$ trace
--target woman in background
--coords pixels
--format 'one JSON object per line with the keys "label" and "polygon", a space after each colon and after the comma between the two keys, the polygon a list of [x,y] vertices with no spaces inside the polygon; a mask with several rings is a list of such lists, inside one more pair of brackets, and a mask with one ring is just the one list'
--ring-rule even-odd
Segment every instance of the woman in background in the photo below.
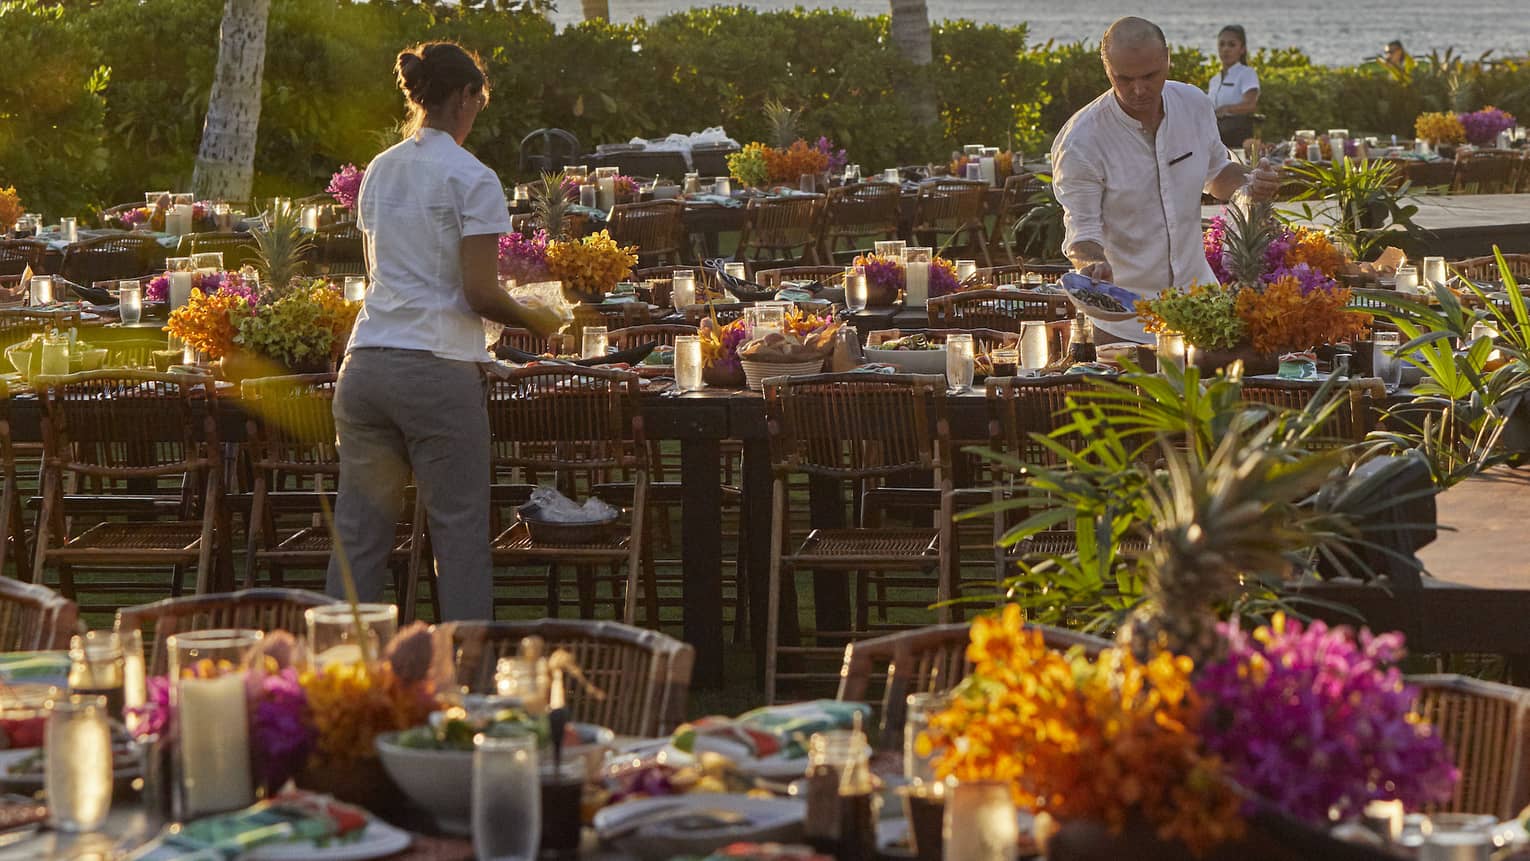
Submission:
{"label": "woman in background", "polygon": [[1222,142],[1230,149],[1241,152],[1246,140],[1254,136],[1253,116],[1257,111],[1260,84],[1257,73],[1247,65],[1248,53],[1245,30],[1241,25],[1228,25],[1218,33],[1218,55],[1223,69],[1208,82],[1207,91],[1213,101]]}

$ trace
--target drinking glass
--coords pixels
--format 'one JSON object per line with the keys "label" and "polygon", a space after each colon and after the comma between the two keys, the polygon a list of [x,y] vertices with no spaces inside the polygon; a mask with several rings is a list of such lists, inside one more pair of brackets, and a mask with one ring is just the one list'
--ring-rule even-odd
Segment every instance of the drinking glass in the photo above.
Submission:
{"label": "drinking glass", "polygon": [[127,325],[135,325],[141,321],[142,309],[142,289],[140,283],[136,280],[123,280],[118,283],[119,312],[122,324]]}
{"label": "drinking glass", "polygon": [[1175,333],[1161,333],[1156,336],[1156,358],[1161,372],[1166,365],[1172,365],[1182,371],[1186,368],[1186,348],[1185,341],[1182,335]]}
{"label": "drinking glass", "polygon": [[1423,285],[1428,287],[1431,292],[1445,285],[1447,280],[1445,257],[1433,256],[1426,256],[1423,260],[1423,269],[1421,274]]}
{"label": "drinking glass", "polygon": [[1375,375],[1389,388],[1395,388],[1400,385],[1402,368],[1404,358],[1396,353],[1401,344],[1400,335],[1395,332],[1374,332],[1373,337],[1373,367]]}
{"label": "drinking glass", "polygon": [[44,780],[48,803],[48,819],[50,827],[64,832],[92,832],[104,824],[110,809],[113,778],[111,737],[105,697],[96,695],[67,695],[46,703]]}
{"label": "drinking glass", "polygon": [[563,857],[577,855],[582,835],[581,808],[584,788],[589,771],[588,761],[584,757],[565,758],[560,762],[542,761],[539,768],[541,823],[539,846],[540,853]]}
{"label": "drinking glass", "polygon": [[732,196],[731,177],[720,177],[715,177],[714,186],[714,193],[721,196]]}
{"label": "drinking glass", "polygon": [[1395,287],[1396,291],[1405,295],[1415,294],[1419,292],[1419,280],[1417,268],[1412,266],[1399,266],[1396,271],[1395,280]]}
{"label": "drinking glass", "polygon": [[912,784],[932,783],[936,780],[932,756],[920,756],[917,742],[920,735],[928,729],[931,716],[944,708],[949,697],[946,692],[922,692],[908,695],[904,728],[903,777]]}
{"label": "drinking glass", "polygon": [[697,301],[695,275],[693,270],[675,270],[671,276],[671,299],[673,307],[678,310],[694,305]]}
{"label": "drinking glass", "polygon": [[977,270],[977,264],[975,260],[968,260],[960,259],[956,261],[956,276],[958,283],[965,283],[975,275]]}
{"label": "drinking glass", "polygon": [[201,252],[190,256],[192,271],[204,273],[221,271],[224,267],[224,257],[222,252]]}
{"label": "drinking glass", "polygon": [[858,313],[865,310],[868,304],[868,293],[866,277],[864,271],[857,269],[847,274],[845,278],[845,288],[846,308],[851,313]]}
{"label": "drinking glass", "polygon": [[[310,608],[305,613],[309,644],[314,663],[321,668],[331,663],[361,663],[366,653],[375,659],[397,631],[397,604],[363,603],[353,609],[349,603]],[[365,652],[358,636],[358,615],[360,629],[364,631],[366,639]]]}
{"label": "drinking glass", "polygon": [[799,176],[799,190],[804,193],[812,194],[817,192],[817,178],[815,174],[805,173]]}
{"label": "drinking glass", "polygon": [[582,332],[581,358],[604,358],[608,352],[608,332],[606,326],[586,326]]}
{"label": "drinking glass", "polygon": [[948,385],[954,392],[962,392],[971,388],[974,376],[974,346],[971,334],[961,333],[948,335],[946,339],[946,374]]}
{"label": "drinking glass", "polygon": [[541,789],[535,736],[490,737],[480,733],[475,739],[472,781],[472,826],[475,854],[482,861],[531,861],[537,857],[541,835]]}
{"label": "drinking glass", "polygon": [[1020,368],[1032,371],[1040,371],[1050,363],[1050,331],[1047,323],[1042,321],[1023,321],[1021,325],[1020,353],[1021,359]]}
{"label": "drinking glass", "polygon": [[192,817],[244,808],[254,801],[254,786],[251,772],[246,676],[249,657],[264,635],[256,630],[214,629],[171,635],[168,641],[172,709],[177,716],[179,777],[185,815]]}
{"label": "drinking glass", "polygon": [[1489,861],[1495,849],[1493,838],[1494,819],[1489,816],[1466,814],[1436,813],[1424,822],[1422,843],[1419,847],[1417,858],[1421,861]]}
{"label": "drinking glass", "polygon": [[593,208],[597,206],[597,187],[592,183],[582,183],[579,187],[579,202],[582,207]]}
{"label": "drinking glass", "polygon": [[344,299],[349,302],[359,302],[364,300],[367,288],[367,279],[363,276],[346,276],[344,282]]}
{"label": "drinking glass", "polygon": [[971,181],[980,181],[982,178],[982,166],[979,162],[973,161],[969,161],[964,167],[964,179]]}
{"label": "drinking glass", "polygon": [[1012,377],[1017,375],[1022,367],[1020,351],[1015,348],[996,348],[991,352],[992,370],[992,377]]}
{"label": "drinking glass", "polygon": [[31,300],[30,304],[35,307],[50,305],[55,301],[53,275],[33,275],[30,281]]}
{"label": "drinking glass", "polygon": [[61,240],[72,243],[78,241],[77,223],[77,219],[73,217],[62,217],[60,226]]}
{"label": "drinking glass", "polygon": [[683,392],[700,391],[703,387],[701,346],[699,336],[685,335],[676,337],[674,359],[675,375],[678,390]]}
{"label": "drinking glass", "polygon": [[72,636],[69,649],[70,665],[67,682],[71,694],[102,697],[111,718],[121,719],[124,708],[124,655],[121,642],[116,632],[108,630],[95,630]]}

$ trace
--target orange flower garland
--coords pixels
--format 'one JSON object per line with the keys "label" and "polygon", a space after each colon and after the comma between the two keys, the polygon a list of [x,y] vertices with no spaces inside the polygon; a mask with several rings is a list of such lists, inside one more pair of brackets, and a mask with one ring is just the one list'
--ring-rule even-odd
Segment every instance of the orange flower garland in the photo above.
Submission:
{"label": "orange flower garland", "polygon": [[171,312],[165,329],[196,350],[214,359],[222,358],[235,350],[235,338],[238,334],[240,322],[249,315],[249,304],[245,297],[233,292],[220,292],[209,295],[194,287],[186,305]]}
{"label": "orange flower garland", "polygon": [[1246,289],[1239,292],[1236,302],[1238,316],[1244,321],[1252,346],[1260,352],[1277,353],[1308,349],[1324,344],[1348,341],[1362,335],[1372,322],[1371,314],[1347,309],[1352,294],[1348,288],[1314,289],[1304,293],[1298,279],[1289,276],[1277,279],[1261,293]]}
{"label": "orange flower garland", "polygon": [[1302,263],[1332,278],[1347,263],[1344,253],[1337,248],[1322,230],[1297,225],[1293,228],[1294,243],[1287,253],[1285,263],[1286,267],[1294,267]]}
{"label": "orange flower garland", "polygon": [[819,175],[827,171],[829,166],[828,154],[800,139],[784,150],[766,147],[763,152],[767,173],[771,181],[796,183],[803,174]]}
{"label": "orange flower garland", "polygon": [[1197,731],[1203,706],[1190,684],[1191,660],[1165,653],[1141,664],[1126,651],[1107,648],[1096,661],[1047,649],[1040,632],[1025,630],[1020,607],[1008,604],[999,615],[974,620],[967,656],[975,665],[973,674],[958,688],[948,708],[933,716],[920,748],[940,751],[936,775],[964,781],[997,781],[1008,783],[1016,803],[1064,821],[1088,819],[1104,822],[1117,832],[1136,817],[1152,824],[1161,839],[1181,841],[1196,854],[1242,833],[1238,801],[1221,777],[1221,761],[1203,754]]}

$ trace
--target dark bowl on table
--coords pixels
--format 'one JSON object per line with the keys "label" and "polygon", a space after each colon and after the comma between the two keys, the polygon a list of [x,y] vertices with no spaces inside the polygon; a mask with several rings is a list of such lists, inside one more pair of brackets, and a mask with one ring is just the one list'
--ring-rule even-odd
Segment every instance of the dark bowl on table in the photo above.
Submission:
{"label": "dark bowl on table", "polygon": [[529,502],[516,508],[517,519],[526,526],[529,538],[536,544],[556,546],[571,546],[591,543],[602,537],[617,520],[617,516],[597,521],[567,522],[547,520],[542,515],[542,508],[537,502]]}

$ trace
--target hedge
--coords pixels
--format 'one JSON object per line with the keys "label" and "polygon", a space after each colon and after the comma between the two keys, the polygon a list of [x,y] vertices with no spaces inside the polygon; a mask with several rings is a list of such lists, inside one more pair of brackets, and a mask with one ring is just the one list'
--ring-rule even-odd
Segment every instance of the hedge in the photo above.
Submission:
{"label": "hedge", "polygon": [[[518,175],[518,140],[532,129],[548,126],[570,129],[585,146],[722,125],[741,143],[767,136],[762,104],[772,98],[804,109],[803,133],[832,137],[869,171],[891,165],[944,160],[952,148],[979,142],[1042,152],[1067,116],[1107,88],[1095,45],[1028,43],[1026,28],[951,21],[933,25],[934,64],[922,71],[900,60],[889,40],[887,16],[862,17],[838,10],[759,11],[742,7],[698,8],[631,24],[592,22],[558,31],[545,17],[504,4],[431,5],[273,0],[257,161],[256,195],[313,193],[342,162],[363,163],[395,138],[402,107],[390,70],[398,49],[419,40],[456,39],[481,53],[488,67],[494,94],[468,145],[508,181]],[[0,187],[16,184],[28,208],[54,215],[137,199],[145,188],[187,188],[216,56],[221,0],[148,0],[44,5],[37,0],[0,0],[0,41],[13,74],[0,79]],[[1453,61],[1422,65],[1405,79],[1369,69],[1316,67],[1297,51],[1256,54],[1264,85],[1261,106],[1272,138],[1301,127],[1411,136],[1412,119],[1422,110],[1495,104],[1514,113],[1530,112],[1530,70]],[[916,128],[904,96],[920,74],[927,74],[941,106],[939,128]],[[1180,47],[1173,52],[1173,76],[1200,84],[1211,75],[1212,60],[1200,50]]]}

